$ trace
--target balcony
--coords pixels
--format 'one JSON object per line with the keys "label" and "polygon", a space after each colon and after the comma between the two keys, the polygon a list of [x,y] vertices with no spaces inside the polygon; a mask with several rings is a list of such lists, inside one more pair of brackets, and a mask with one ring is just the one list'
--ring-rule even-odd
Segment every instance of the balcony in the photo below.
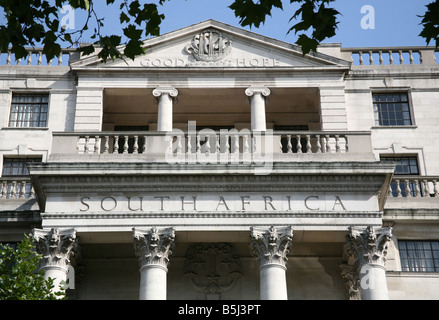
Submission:
{"label": "balcony", "polygon": [[375,161],[372,151],[370,132],[364,132],[342,131],[338,132],[320,131],[280,131],[252,132],[248,130],[225,129],[218,131],[205,129],[197,132],[192,132],[177,130],[170,132],[105,132],[53,133],[53,144],[49,162],[98,162],[102,161],[143,162],[164,162],[177,163],[181,162],[210,163],[249,163],[260,158],[267,159],[271,157],[274,162],[315,161]]}
{"label": "balcony", "polygon": [[32,186],[30,177],[15,177],[13,178],[9,177],[7,178],[0,178],[0,199],[8,199],[12,200],[27,199],[35,199],[35,192]]}
{"label": "balcony", "polygon": [[438,186],[439,176],[401,176],[393,176],[389,190],[387,200],[385,206],[385,211],[384,220],[389,219],[389,220],[402,222],[406,221],[411,223],[414,220],[425,223],[439,220],[439,216],[437,208],[439,207],[439,190]]}
{"label": "balcony", "polygon": [[[35,212],[39,211],[39,205],[38,205],[35,191],[32,185],[30,177],[4,177],[0,179],[0,210],[1,212],[0,223],[5,220],[9,222],[14,221],[22,221],[27,217],[22,215],[18,216],[17,217],[16,212]],[[36,221],[39,219],[31,214],[30,218]]]}
{"label": "balcony", "polygon": [[404,176],[394,176],[392,183],[389,189],[389,196],[396,198],[439,198],[439,190],[438,186],[439,176]]}

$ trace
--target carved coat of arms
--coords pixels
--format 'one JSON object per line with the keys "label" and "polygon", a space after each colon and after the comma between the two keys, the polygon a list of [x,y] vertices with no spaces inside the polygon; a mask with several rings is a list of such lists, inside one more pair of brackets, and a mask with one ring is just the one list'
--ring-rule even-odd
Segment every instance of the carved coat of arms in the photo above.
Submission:
{"label": "carved coat of arms", "polygon": [[200,32],[199,34],[195,35],[193,39],[190,44],[185,47],[185,51],[190,54],[192,54],[197,61],[203,61],[210,62],[217,61],[222,59],[228,55],[231,49],[231,40],[224,36],[217,30],[210,28]]}
{"label": "carved coat of arms", "polygon": [[234,286],[238,280],[243,275],[239,256],[235,247],[228,243],[197,243],[189,247],[187,253],[187,258],[184,267],[185,276],[191,280],[192,284],[197,291],[205,294],[208,299],[219,299],[222,293],[230,291]]}

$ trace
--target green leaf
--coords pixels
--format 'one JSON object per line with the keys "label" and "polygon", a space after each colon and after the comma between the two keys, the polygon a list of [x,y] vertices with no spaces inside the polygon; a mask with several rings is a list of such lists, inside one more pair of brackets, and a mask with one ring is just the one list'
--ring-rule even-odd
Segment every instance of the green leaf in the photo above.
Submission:
{"label": "green leaf", "polygon": [[120,23],[128,22],[127,23],[130,21],[130,18],[122,11],[120,15]]}
{"label": "green leaf", "polygon": [[304,55],[312,51],[316,51],[317,47],[319,43],[316,39],[313,39],[304,34],[303,34],[299,36],[299,38],[296,43],[300,46],[302,47],[302,51],[303,55]]}
{"label": "green leaf", "polygon": [[95,52],[95,47],[92,45],[88,45],[86,46],[81,46],[81,47],[76,50],[84,55],[89,55]]}

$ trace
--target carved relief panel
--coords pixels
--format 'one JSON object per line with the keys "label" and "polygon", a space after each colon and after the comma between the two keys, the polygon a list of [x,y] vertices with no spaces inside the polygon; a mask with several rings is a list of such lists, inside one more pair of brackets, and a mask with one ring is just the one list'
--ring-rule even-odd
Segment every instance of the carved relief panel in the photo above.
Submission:
{"label": "carved relief panel", "polygon": [[190,44],[186,45],[185,51],[190,54],[192,54],[197,61],[208,61],[208,62],[221,60],[230,53],[232,41],[230,40],[219,31],[213,28],[209,28],[195,35]]}
{"label": "carved relief panel", "polygon": [[243,275],[239,255],[236,249],[232,244],[226,243],[197,243],[192,245],[188,248],[184,265],[184,274],[190,281],[196,291],[205,295],[207,299],[221,299],[221,294],[231,290],[236,284],[238,279]]}

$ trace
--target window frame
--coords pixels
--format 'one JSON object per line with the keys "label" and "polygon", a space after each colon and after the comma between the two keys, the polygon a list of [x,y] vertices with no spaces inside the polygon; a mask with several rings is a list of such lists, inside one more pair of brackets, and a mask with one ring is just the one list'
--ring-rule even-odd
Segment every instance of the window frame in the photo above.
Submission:
{"label": "window frame", "polygon": [[[17,160],[14,162],[18,162],[24,164],[25,166],[27,162],[42,162],[44,158],[40,155],[22,157],[24,156],[10,156],[4,155],[3,158],[1,172],[1,177],[7,178],[24,177],[29,177],[29,173],[24,172],[21,174],[5,174],[5,163],[9,160]],[[25,169],[27,170],[27,166]]]}
{"label": "window frame", "polygon": [[[439,240],[424,240],[398,239],[398,246],[399,258],[402,272],[421,273],[439,273]],[[427,261],[431,259],[432,267],[429,267]],[[424,246],[428,243],[429,245],[429,250],[425,251],[426,247]],[[413,246],[414,250],[408,248],[410,243]],[[419,244],[422,244],[422,252],[419,248]],[[410,253],[412,254],[410,257]]]}
{"label": "window frame", "polygon": [[394,175],[399,176],[397,175],[406,176],[412,176],[410,175],[416,176],[420,176],[421,172],[419,162],[419,158],[417,154],[396,154],[392,155],[384,154],[380,154],[379,157],[380,157],[380,161],[391,161],[398,162],[398,160],[407,160],[409,161],[408,168],[412,167],[411,163],[410,165],[410,160],[415,160],[416,162],[417,173],[410,173],[412,172],[406,173],[404,172],[400,173],[396,172],[396,166],[395,169]]}
{"label": "window frame", "polygon": [[[371,100],[372,104],[373,122],[373,126],[371,127],[378,128],[411,128],[416,127],[416,123],[414,115],[412,98],[411,91],[407,88],[381,88],[379,89],[371,89]],[[404,124],[388,125],[380,124],[381,120],[380,116],[380,112],[375,110],[375,106],[374,95],[387,94],[402,94],[402,93],[407,95],[408,110],[411,124]],[[378,114],[378,119],[375,118]]]}
{"label": "window frame", "polygon": [[[9,112],[9,116],[7,120],[6,128],[11,129],[43,129],[48,128],[49,124],[49,119],[50,105],[51,95],[49,91],[40,91],[18,90],[12,90],[10,95]],[[44,126],[18,126],[18,120],[16,120],[15,126],[11,126],[12,117],[13,113],[14,97],[18,95],[21,96],[47,96],[47,104],[41,103],[38,105],[46,105],[46,117],[45,121]],[[40,109],[39,114],[39,118],[38,122],[40,123],[41,111]],[[17,115],[21,113],[17,112]],[[32,123],[35,121],[31,121]]]}
{"label": "window frame", "polygon": [[[402,176],[421,176],[421,170],[419,158],[419,154],[379,154],[380,161],[391,161],[398,162],[399,159],[407,159],[409,162],[408,166],[411,167],[410,160],[416,160],[417,174],[413,173],[397,173],[396,171],[398,164],[395,168],[394,177]],[[416,187],[414,182],[410,182],[410,186],[409,187],[411,196],[414,197],[416,196]],[[397,195],[396,186],[396,182],[391,182],[391,188],[393,196],[396,197]],[[401,195],[404,197],[408,196],[405,193],[405,189],[401,189]],[[419,189],[422,193],[422,189],[420,186],[420,182],[418,182],[419,186]]]}

